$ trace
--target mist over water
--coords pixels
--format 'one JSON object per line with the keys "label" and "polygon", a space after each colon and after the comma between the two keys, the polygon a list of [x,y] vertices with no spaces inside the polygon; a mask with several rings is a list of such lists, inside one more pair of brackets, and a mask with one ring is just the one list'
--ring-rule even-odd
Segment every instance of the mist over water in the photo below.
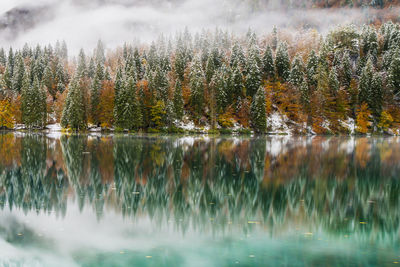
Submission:
{"label": "mist over water", "polygon": [[352,23],[361,24],[371,19],[371,11],[367,9],[313,10],[282,9],[276,4],[272,3],[256,6],[249,1],[236,0],[232,1],[217,1],[209,0],[155,1],[126,0],[102,1],[46,0],[34,1],[20,0],[14,1],[6,0],[0,2],[0,41],[7,46],[11,45],[21,47],[24,43],[35,44],[53,44],[58,40],[65,40],[73,54],[81,48],[90,49],[95,47],[96,43],[100,38],[109,49],[121,45],[125,42],[140,41],[146,43],[153,41],[161,34],[165,36],[173,35],[178,31],[183,31],[186,27],[192,32],[199,32],[204,29],[211,30],[218,28],[237,34],[243,34],[250,28],[262,35],[270,33],[275,25],[279,28],[287,30],[312,29],[325,33],[335,26]]}

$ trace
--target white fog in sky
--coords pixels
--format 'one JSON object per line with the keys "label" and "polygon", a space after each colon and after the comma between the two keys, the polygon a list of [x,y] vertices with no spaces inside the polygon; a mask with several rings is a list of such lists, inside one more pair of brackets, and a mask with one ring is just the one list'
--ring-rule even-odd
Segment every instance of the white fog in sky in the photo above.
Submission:
{"label": "white fog in sky", "polygon": [[280,28],[293,29],[300,26],[307,28],[315,28],[321,31],[325,32],[337,24],[346,24],[359,21],[368,16],[365,10],[344,10],[332,12],[327,10],[311,11],[294,10],[286,11],[269,8],[254,11],[250,5],[242,0],[176,0],[172,2],[153,0],[149,1],[139,0],[101,0],[95,1],[59,0],[0,0],[0,19],[6,16],[6,12],[16,8],[28,6],[28,9],[41,10],[41,15],[34,17],[34,25],[18,32],[0,29],[0,40],[3,45],[13,45],[21,47],[25,43],[35,44],[39,43],[43,44],[54,43],[58,40],[65,40],[73,53],[82,47],[87,48],[94,47],[98,39],[102,40],[109,49],[134,40],[149,42],[156,39],[160,32],[167,36],[183,30],[186,26],[191,32],[196,32],[206,29],[214,30],[216,27],[236,33],[244,33],[250,28],[261,34],[270,33],[274,25]]}

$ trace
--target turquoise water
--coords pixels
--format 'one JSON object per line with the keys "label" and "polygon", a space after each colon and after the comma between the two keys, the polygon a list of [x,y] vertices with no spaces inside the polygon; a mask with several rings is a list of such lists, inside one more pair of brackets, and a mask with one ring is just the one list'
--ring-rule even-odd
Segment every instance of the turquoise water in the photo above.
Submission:
{"label": "turquoise water", "polygon": [[280,137],[223,137],[217,138],[199,137],[67,136],[20,135],[9,133],[0,135],[0,266],[395,266],[400,264],[399,224],[400,214],[400,138]]}

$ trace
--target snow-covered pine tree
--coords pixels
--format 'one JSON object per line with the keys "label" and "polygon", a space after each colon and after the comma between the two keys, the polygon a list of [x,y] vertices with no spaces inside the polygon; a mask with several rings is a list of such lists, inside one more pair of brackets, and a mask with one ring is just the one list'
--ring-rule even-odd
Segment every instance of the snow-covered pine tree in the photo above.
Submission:
{"label": "snow-covered pine tree", "polygon": [[268,80],[270,80],[274,78],[275,74],[275,68],[273,56],[271,47],[269,46],[267,46],[266,50],[265,50],[262,58],[263,74],[264,78]]}
{"label": "snow-covered pine tree", "polygon": [[339,75],[339,80],[341,85],[347,88],[351,85],[350,84],[353,74],[352,66],[349,54],[348,52],[345,52],[341,58],[341,61],[339,65],[340,74]]}
{"label": "snow-covered pine tree", "polygon": [[230,61],[230,65],[232,68],[236,65],[239,66],[240,69],[242,69],[245,67],[246,61],[243,49],[239,43],[239,42],[236,41],[233,46],[232,49]]}
{"label": "snow-covered pine tree", "polygon": [[302,60],[300,56],[296,55],[292,63],[292,66],[289,78],[289,82],[293,85],[297,87],[298,87],[302,84],[304,77],[304,65]]}
{"label": "snow-covered pine tree", "polygon": [[75,75],[81,78],[88,76],[88,71],[86,61],[86,57],[83,49],[81,49],[78,56],[78,64]]}
{"label": "snow-covered pine tree", "polygon": [[175,85],[174,94],[174,102],[173,102],[175,118],[179,121],[182,119],[184,112],[184,102],[182,92],[182,87],[181,83],[179,79],[178,78]]}
{"label": "snow-covered pine tree", "polygon": [[374,116],[376,125],[379,121],[379,119],[382,112],[383,95],[383,91],[382,74],[377,72],[376,71],[373,75],[371,83],[371,94],[369,106],[373,116]]}
{"label": "snow-covered pine tree", "polygon": [[122,94],[125,89],[125,80],[121,68],[118,68],[115,79],[115,84],[114,88],[115,92],[114,109],[114,116],[115,124],[118,128],[119,127],[123,124],[123,107]]}
{"label": "snow-covered pine tree", "polygon": [[254,96],[261,84],[262,78],[262,73],[259,62],[261,61],[259,57],[257,56],[257,52],[251,52],[250,50],[249,56],[246,63],[246,79],[245,84],[246,90],[246,94],[250,96]]}
{"label": "snow-covered pine tree", "polygon": [[154,87],[156,90],[157,99],[161,100],[165,100],[168,98],[169,94],[169,83],[166,71],[158,67],[156,67],[154,78]]}
{"label": "snow-covered pine tree", "polygon": [[336,96],[339,90],[340,86],[340,84],[338,78],[337,72],[335,67],[333,67],[329,73],[329,85],[330,93],[332,96]]}
{"label": "snow-covered pine tree", "polygon": [[373,64],[371,59],[369,59],[366,64],[366,65],[362,71],[359,83],[359,95],[358,100],[359,98],[359,104],[365,103],[367,104],[371,103],[372,91],[371,86],[373,75],[374,70],[373,68]]}
{"label": "snow-covered pine tree", "polygon": [[388,83],[394,95],[396,100],[400,100],[400,49],[397,48],[393,53],[392,61],[390,65],[388,76]]}
{"label": "snow-covered pine tree", "polygon": [[23,78],[25,71],[25,67],[23,59],[21,54],[19,53],[18,53],[15,60],[16,62],[15,61],[14,73],[12,79],[12,88],[14,92],[18,92],[18,94],[21,90]]}
{"label": "snow-covered pine tree", "polygon": [[290,61],[288,51],[288,46],[286,42],[280,42],[277,49],[275,60],[275,65],[278,77],[284,82],[288,81],[288,80],[290,73]]}
{"label": "snow-covered pine tree", "polygon": [[192,63],[190,75],[190,80],[191,98],[190,102],[194,110],[194,116],[196,120],[199,120],[202,115],[203,108],[204,104],[204,76],[201,65],[201,59],[197,55]]}
{"label": "snow-covered pine tree", "polygon": [[0,48],[0,67],[1,65],[4,69],[6,67],[7,61],[4,49],[2,48]]}
{"label": "snow-covered pine tree", "polygon": [[266,103],[265,92],[264,88],[260,86],[253,98],[253,100],[251,104],[251,123],[252,127],[256,133],[264,133],[266,130],[266,112],[265,107],[266,109]]}
{"label": "snow-covered pine tree", "polygon": [[101,62],[97,62],[97,67],[90,89],[90,112],[92,123],[97,126],[100,124],[99,114],[100,92],[102,87],[103,77],[103,66]]}
{"label": "snow-covered pine tree", "polygon": [[67,96],[66,101],[62,115],[61,123],[63,127],[68,127],[76,131],[79,130],[85,130],[87,127],[87,120],[84,99],[84,94],[80,83],[80,79],[79,74],[85,73],[82,68],[79,73],[75,73],[75,75],[70,83]]}

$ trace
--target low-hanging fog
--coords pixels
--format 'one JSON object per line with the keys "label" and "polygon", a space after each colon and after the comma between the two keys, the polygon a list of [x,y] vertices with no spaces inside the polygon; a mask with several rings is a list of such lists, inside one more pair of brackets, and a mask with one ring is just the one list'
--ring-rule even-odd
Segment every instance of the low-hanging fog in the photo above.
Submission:
{"label": "low-hanging fog", "polygon": [[167,1],[153,0],[149,1],[139,0],[98,0],[94,1],[62,0],[1,0],[0,5],[0,41],[3,46],[21,46],[25,43],[35,44],[39,43],[43,44],[54,43],[58,40],[65,40],[73,54],[81,47],[88,49],[94,47],[98,39],[102,40],[108,48],[118,46],[125,42],[135,41],[147,42],[155,40],[160,33],[168,36],[187,27],[190,31],[195,32],[205,29],[221,28],[236,33],[242,33],[251,28],[260,34],[270,33],[275,24],[278,28],[293,29],[303,28],[308,29],[316,29],[324,33],[335,25],[353,23],[360,24],[369,20],[373,11],[366,9],[351,9],[329,10],[313,9],[309,10],[283,9],[271,1],[267,4],[259,4],[263,1],[239,0],[177,0]]}

